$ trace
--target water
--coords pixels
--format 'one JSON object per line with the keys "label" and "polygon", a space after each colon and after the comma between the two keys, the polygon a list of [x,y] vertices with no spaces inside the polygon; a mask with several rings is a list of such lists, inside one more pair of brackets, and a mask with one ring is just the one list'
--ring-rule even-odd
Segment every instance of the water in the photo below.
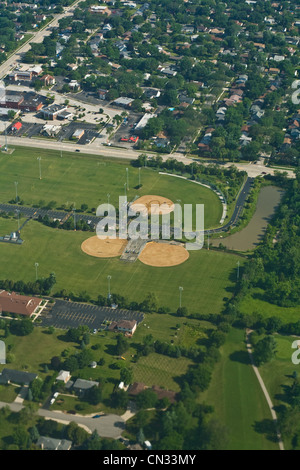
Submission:
{"label": "water", "polygon": [[281,189],[275,186],[266,186],[261,189],[259,194],[255,213],[247,226],[239,232],[229,236],[225,239],[220,238],[212,240],[211,243],[214,246],[219,246],[220,243],[229,249],[241,251],[253,250],[261,241],[269,221],[280,201],[283,192]]}

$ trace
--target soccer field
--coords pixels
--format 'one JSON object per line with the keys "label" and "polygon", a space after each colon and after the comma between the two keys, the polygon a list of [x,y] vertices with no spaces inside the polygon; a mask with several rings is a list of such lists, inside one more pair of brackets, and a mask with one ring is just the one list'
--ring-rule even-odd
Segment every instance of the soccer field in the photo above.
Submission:
{"label": "soccer field", "polygon": [[[159,172],[148,168],[142,168],[132,167],[128,161],[64,152],[61,159],[60,153],[49,150],[23,148],[19,147],[10,155],[0,154],[0,202],[4,203],[16,199],[16,188],[18,197],[23,201],[25,206],[44,206],[52,202],[55,208],[64,208],[68,209],[74,204],[77,210],[85,203],[94,215],[97,205],[109,202],[117,208],[119,207],[119,196],[127,196],[128,202],[143,195],[154,195],[163,196],[181,204],[204,204],[204,219],[206,228],[218,226],[222,215],[222,205],[216,194],[208,188],[181,179],[159,174]],[[42,158],[39,165],[38,157]],[[138,189],[139,181],[142,186]]]}

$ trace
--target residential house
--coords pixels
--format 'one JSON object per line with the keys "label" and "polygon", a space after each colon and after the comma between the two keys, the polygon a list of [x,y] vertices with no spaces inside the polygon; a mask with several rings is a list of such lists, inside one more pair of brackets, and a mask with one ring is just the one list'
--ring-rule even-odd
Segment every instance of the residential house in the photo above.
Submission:
{"label": "residential house", "polygon": [[73,389],[81,395],[85,393],[88,390],[94,387],[94,386],[98,387],[99,386],[99,382],[88,380],[78,378],[73,385]]}
{"label": "residential house", "polygon": [[61,370],[58,375],[56,379],[58,381],[64,381],[62,382],[66,383],[70,380],[71,376],[71,375],[69,371]]}
{"label": "residential house", "polygon": [[37,378],[37,374],[16,370],[3,368],[2,372],[0,375],[0,384],[9,384],[9,383],[21,385],[28,385],[34,380]]}
{"label": "residential house", "polygon": [[51,437],[41,436],[40,436],[36,444],[37,446],[43,450],[62,450],[67,451],[65,450],[70,450],[72,445],[72,441],[64,439],[56,439]]}
{"label": "residential house", "polygon": [[123,320],[119,321],[112,321],[108,328],[111,331],[117,331],[122,332],[128,335],[133,335],[137,327],[137,323],[136,320]]}

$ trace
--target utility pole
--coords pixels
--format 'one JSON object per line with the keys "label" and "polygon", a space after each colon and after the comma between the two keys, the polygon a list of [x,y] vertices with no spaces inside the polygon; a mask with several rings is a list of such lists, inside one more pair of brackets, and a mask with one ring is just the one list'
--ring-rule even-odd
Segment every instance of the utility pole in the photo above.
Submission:
{"label": "utility pole", "polygon": [[239,278],[239,271],[240,263],[238,260],[237,265],[237,281]]}
{"label": "utility pole", "polygon": [[207,235],[208,235],[207,247],[207,250],[209,250],[209,231]]}

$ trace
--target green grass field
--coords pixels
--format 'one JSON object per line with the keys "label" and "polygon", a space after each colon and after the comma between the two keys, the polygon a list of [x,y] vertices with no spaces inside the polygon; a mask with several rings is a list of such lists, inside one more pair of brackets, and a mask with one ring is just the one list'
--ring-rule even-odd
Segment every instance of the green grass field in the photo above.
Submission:
{"label": "green grass field", "polygon": [[[129,190],[125,192],[129,201],[144,195],[160,195],[171,199],[174,203],[179,200],[181,204],[204,204],[206,228],[218,226],[222,213],[222,205],[215,193],[209,189],[182,179],[161,175],[156,171],[149,168],[142,168],[140,173],[142,188],[135,189],[139,183],[139,169],[131,166],[129,161],[120,160],[81,154],[77,156],[72,153],[64,152],[62,159],[58,152],[48,150],[23,148],[18,147],[11,155],[0,154],[0,202],[7,202],[16,198],[15,182],[18,182],[17,190],[18,196],[28,206],[44,205],[54,200],[57,208],[64,206],[68,209],[73,203],[78,210],[83,203],[95,211],[99,204],[107,203],[110,194],[109,202],[115,206],[119,207],[119,196],[125,196],[124,184],[127,180],[126,168],[128,168],[128,174]],[[39,165],[36,157],[41,157],[41,169],[42,179],[39,178]]]}
{"label": "green grass field", "polygon": [[[35,262],[39,263],[38,277],[46,277],[52,272],[56,272],[57,282],[53,289],[53,293],[62,289],[78,294],[83,291],[87,291],[92,298],[96,299],[99,294],[107,296],[107,275],[111,275],[111,292],[123,295],[131,301],[142,302],[148,292],[153,292],[157,295],[159,306],[166,306],[173,310],[177,310],[179,303],[179,285],[184,288],[182,295],[182,305],[188,307],[190,313],[199,313],[203,314],[220,313],[224,304],[223,297],[230,297],[235,280],[236,263],[239,259],[242,264],[244,259],[234,255],[205,249],[190,252],[190,258],[184,263],[175,267],[163,268],[158,268],[145,265],[138,260],[134,263],[123,263],[118,258],[102,259],[92,257],[82,252],[81,243],[92,235],[86,232],[66,231],[47,227],[36,221],[31,221],[25,225],[21,233],[24,242],[20,247],[0,242],[0,257],[1,261],[0,278],[27,281],[35,281]],[[15,229],[17,220],[0,219],[0,233],[6,234]]]}
{"label": "green grass field", "polygon": [[277,450],[279,445],[266,438],[264,434],[258,431],[261,424],[265,420],[271,420],[271,414],[254,372],[249,362],[248,355],[244,342],[245,334],[243,330],[232,329],[228,335],[225,345],[221,347],[222,358],[220,362],[215,366],[211,383],[209,388],[205,393],[201,394],[200,399],[208,404],[213,405],[215,409],[216,416],[226,427],[228,431],[228,450]]}
{"label": "green grass field", "polygon": [[272,304],[268,302],[263,299],[264,295],[264,291],[258,288],[254,288],[250,294],[244,297],[240,305],[241,313],[251,315],[255,312],[261,314],[264,318],[268,318],[273,316],[277,317],[281,319],[283,323],[297,322],[299,319],[299,307],[282,307]]}

